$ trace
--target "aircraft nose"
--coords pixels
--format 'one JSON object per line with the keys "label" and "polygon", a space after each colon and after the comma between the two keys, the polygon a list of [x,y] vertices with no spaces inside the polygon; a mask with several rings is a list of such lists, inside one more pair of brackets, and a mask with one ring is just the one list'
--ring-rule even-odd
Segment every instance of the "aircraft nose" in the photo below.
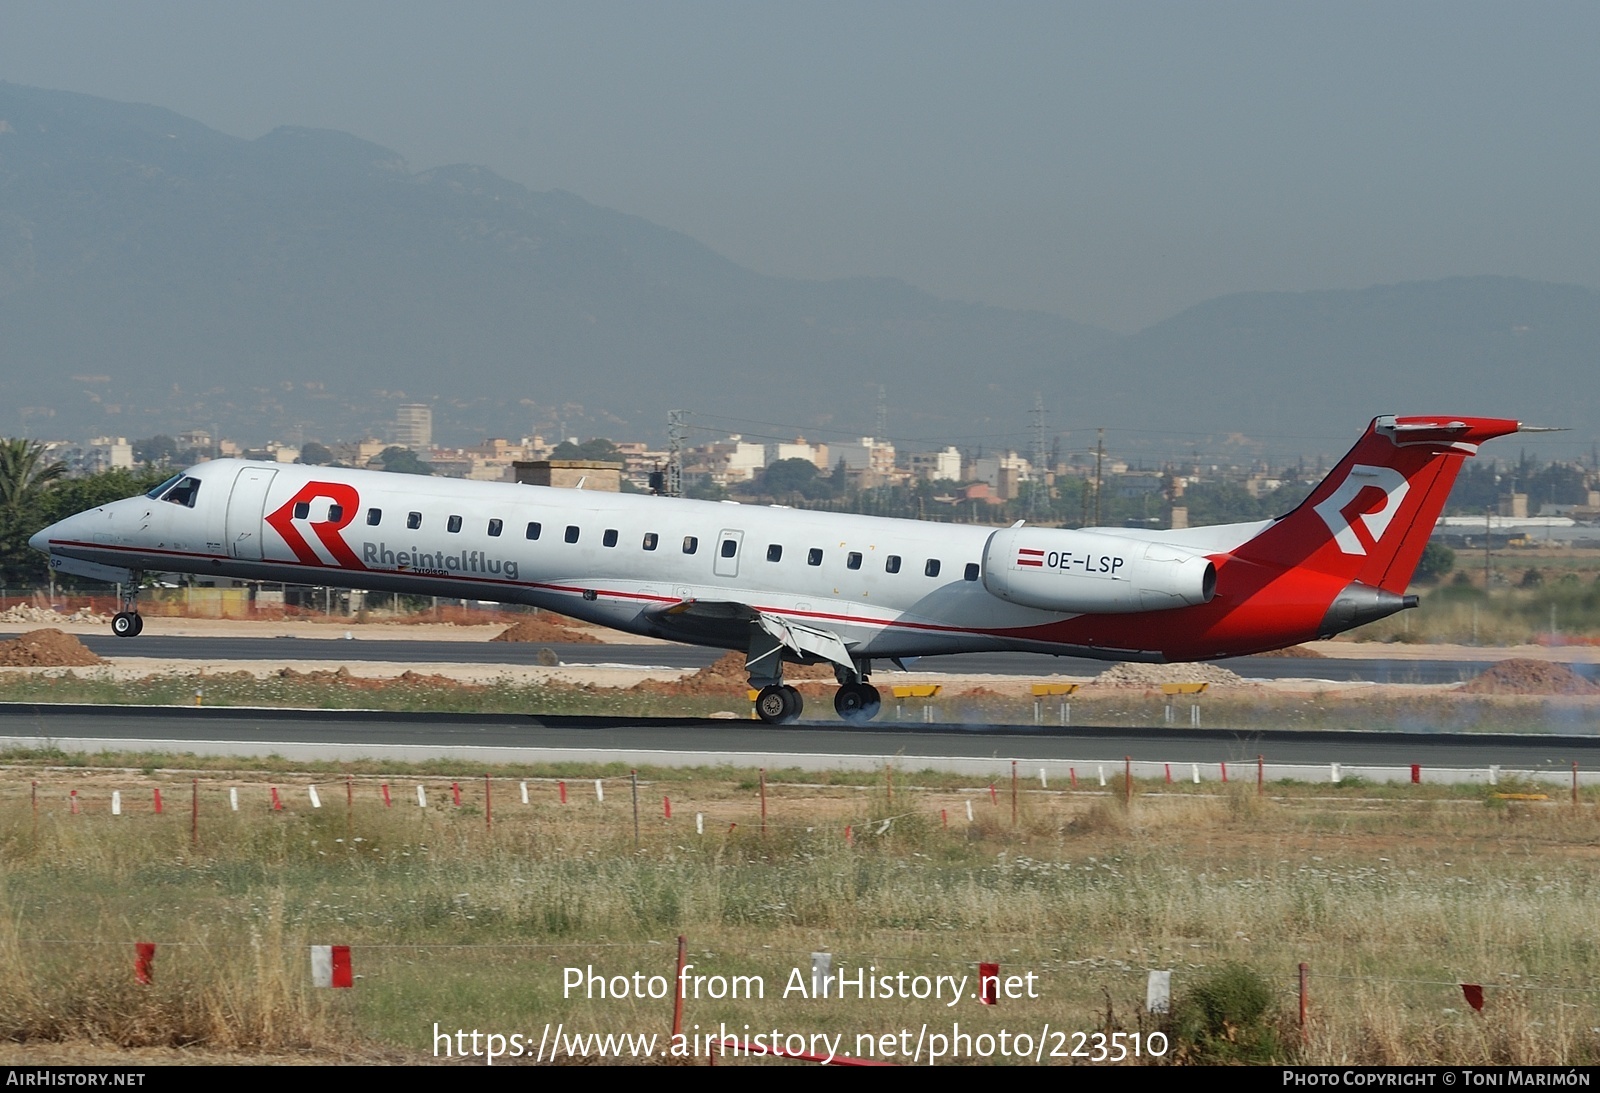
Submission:
{"label": "aircraft nose", "polygon": [[30,547],[37,551],[48,554],[50,550],[49,541],[55,533],[60,524],[50,525],[33,535],[28,541]]}

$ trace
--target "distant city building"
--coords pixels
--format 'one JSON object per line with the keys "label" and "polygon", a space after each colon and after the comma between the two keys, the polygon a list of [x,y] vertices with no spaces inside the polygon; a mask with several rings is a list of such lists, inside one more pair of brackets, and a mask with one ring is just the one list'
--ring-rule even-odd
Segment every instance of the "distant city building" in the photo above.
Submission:
{"label": "distant city building", "polygon": [[957,481],[961,480],[962,458],[960,451],[952,445],[938,452],[913,453],[910,457],[910,468],[914,477],[926,481],[950,480]]}
{"label": "distant city building", "polygon": [[432,443],[432,408],[426,404],[406,404],[399,407],[396,415],[395,444],[419,452],[430,447]]}
{"label": "distant city building", "polygon": [[737,434],[729,438],[731,449],[727,455],[725,477],[726,481],[750,481],[767,465],[767,445],[745,441]]}
{"label": "distant city building", "polygon": [[1012,450],[1002,456],[982,457],[974,461],[969,478],[984,482],[991,486],[1000,500],[1012,500],[1018,496],[1020,483],[1032,480],[1032,468],[1030,462]]}
{"label": "distant city building", "polygon": [[89,440],[85,446],[77,466],[78,473],[95,474],[114,469],[132,469],[134,465],[133,447],[125,437],[97,437]]}
{"label": "distant city building", "polygon": [[515,462],[515,481],[524,484],[570,488],[580,488],[591,491],[620,492],[621,463],[590,460],[536,460]]}
{"label": "distant city building", "polygon": [[766,465],[785,460],[800,459],[810,462],[820,471],[826,472],[830,469],[828,445],[823,444],[811,445],[802,437],[797,437],[793,443],[775,443],[766,445]]}

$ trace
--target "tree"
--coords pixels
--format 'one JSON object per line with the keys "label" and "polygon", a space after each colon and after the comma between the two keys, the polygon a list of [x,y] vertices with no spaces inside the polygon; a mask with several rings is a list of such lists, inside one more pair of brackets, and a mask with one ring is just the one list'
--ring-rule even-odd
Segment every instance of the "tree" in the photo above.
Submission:
{"label": "tree", "polygon": [[50,522],[42,503],[49,485],[67,473],[64,463],[48,461],[43,445],[25,438],[0,439],[0,581],[21,583],[41,580],[47,573],[43,558],[28,546],[28,538]]}
{"label": "tree", "polygon": [[300,463],[308,465],[326,465],[335,462],[334,453],[324,445],[314,441],[309,441],[302,446],[299,459]]}
{"label": "tree", "polygon": [[789,498],[796,495],[809,499],[827,495],[827,483],[819,480],[815,465],[808,460],[796,458],[775,461],[764,469],[758,487],[763,494],[776,498]]}
{"label": "tree", "polygon": [[594,438],[579,444],[574,444],[569,441],[563,441],[552,450],[550,458],[558,460],[576,460],[624,462],[623,455],[612,441],[604,438]]}
{"label": "tree", "polygon": [[67,470],[66,465],[60,462],[49,462],[43,445],[38,442],[19,438],[0,439],[0,507],[6,514],[15,516],[38,497],[41,491],[51,482],[64,476]]}
{"label": "tree", "polygon": [[1415,576],[1418,581],[1424,583],[1432,583],[1441,579],[1454,568],[1456,559],[1455,552],[1448,547],[1430,542],[1424,549],[1418,564]]}
{"label": "tree", "polygon": [[398,446],[392,446],[385,449],[377,458],[384,470],[390,472],[423,475],[431,475],[435,472],[432,465],[422,460],[411,449]]}

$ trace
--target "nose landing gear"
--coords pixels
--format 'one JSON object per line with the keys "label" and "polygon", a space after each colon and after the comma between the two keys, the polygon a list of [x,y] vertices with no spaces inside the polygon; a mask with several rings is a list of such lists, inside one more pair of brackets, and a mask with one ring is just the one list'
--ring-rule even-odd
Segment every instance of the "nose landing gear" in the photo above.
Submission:
{"label": "nose landing gear", "polygon": [[129,638],[138,636],[143,630],[143,618],[137,611],[138,578],[136,574],[134,578],[121,592],[121,610],[113,616],[111,627],[114,636]]}

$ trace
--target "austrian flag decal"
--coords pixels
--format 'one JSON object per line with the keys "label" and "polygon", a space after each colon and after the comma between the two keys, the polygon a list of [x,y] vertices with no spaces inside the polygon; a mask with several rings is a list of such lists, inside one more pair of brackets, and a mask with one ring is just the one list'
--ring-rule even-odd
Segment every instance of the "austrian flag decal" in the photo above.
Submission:
{"label": "austrian flag decal", "polygon": [[1019,548],[1016,566],[1039,567],[1043,568],[1045,551],[1041,549]]}

